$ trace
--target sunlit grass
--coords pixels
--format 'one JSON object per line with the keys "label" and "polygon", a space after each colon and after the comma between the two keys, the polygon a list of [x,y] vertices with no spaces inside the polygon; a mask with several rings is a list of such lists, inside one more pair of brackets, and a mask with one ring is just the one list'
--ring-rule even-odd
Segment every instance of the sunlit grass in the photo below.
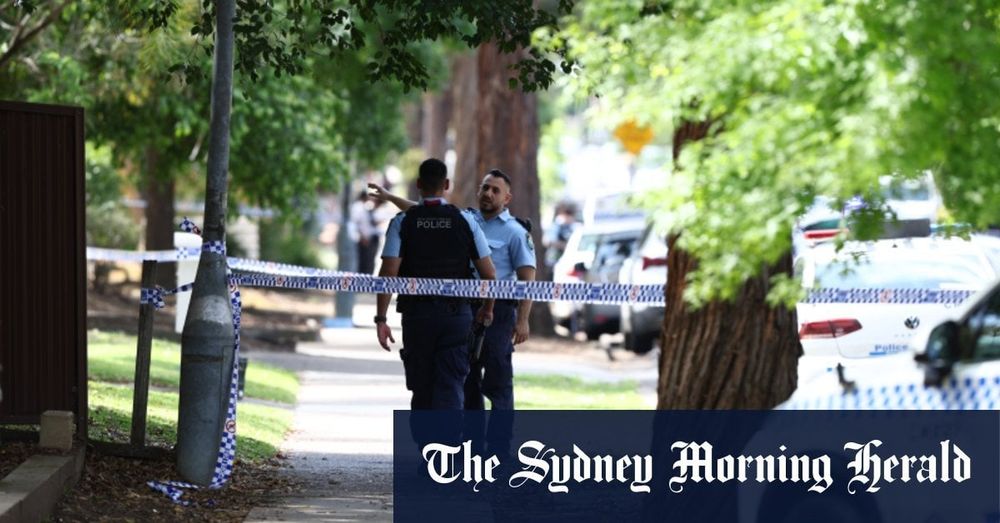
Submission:
{"label": "sunlit grass", "polygon": [[[122,333],[93,331],[88,331],[88,377],[93,380],[117,383],[132,383],[134,379],[134,365],[136,353],[136,337]],[[298,392],[298,381],[294,373],[261,363],[255,362],[251,358],[247,371],[244,393],[248,397],[293,404]],[[150,374],[150,384],[155,387],[178,388],[180,376],[180,347],[176,342],[154,339],[151,351]]]}
{"label": "sunlit grass", "polygon": [[[89,415],[89,435],[92,439],[123,443],[129,441],[133,402],[133,386],[136,337],[121,333],[90,331],[88,335]],[[237,458],[251,462],[269,459],[275,455],[292,422],[291,404],[295,403],[299,385],[295,373],[250,360],[247,370],[245,392],[246,398],[255,398],[290,404],[286,408],[272,407],[241,400],[237,409]],[[157,388],[149,391],[147,411],[147,445],[170,447],[175,445],[179,395],[180,346],[176,343],[162,340],[154,340],[151,353],[150,385]]]}
{"label": "sunlit grass", "polygon": [[[237,458],[252,462],[269,459],[275,455],[292,420],[292,410],[240,402],[237,411]],[[119,442],[127,442],[130,435],[132,403],[132,390],[131,386],[89,381],[90,417],[89,430],[91,439]],[[150,391],[147,410],[147,445],[170,447],[176,443],[176,429],[178,393]]]}
{"label": "sunlit grass", "polygon": [[578,378],[558,375],[536,375],[527,374],[515,376],[514,392],[516,408],[524,410],[631,410],[648,408],[638,390],[637,382],[631,381],[609,382],[587,381]]}

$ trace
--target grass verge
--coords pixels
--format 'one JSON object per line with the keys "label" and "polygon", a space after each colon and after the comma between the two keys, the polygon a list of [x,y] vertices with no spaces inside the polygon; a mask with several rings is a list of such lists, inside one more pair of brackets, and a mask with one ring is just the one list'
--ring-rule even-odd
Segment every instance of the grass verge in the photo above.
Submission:
{"label": "grass verge", "polygon": [[578,378],[559,375],[539,375],[523,374],[515,377],[515,400],[517,409],[534,410],[644,410],[649,408],[644,402],[638,391],[637,383],[630,380],[615,382],[586,381]]}
{"label": "grass verge", "polygon": [[[92,380],[114,383],[132,383],[134,376],[134,366],[136,351],[136,337],[122,333],[94,331],[88,331],[88,376]],[[294,373],[261,363],[254,362],[252,358],[247,368],[246,382],[244,393],[248,397],[293,404],[298,392],[298,381]],[[155,387],[175,388],[179,388],[180,346],[176,342],[154,339],[151,351],[150,376],[150,384]]]}
{"label": "grass verge", "polygon": [[[88,333],[88,360],[90,416],[89,436],[97,440],[117,442],[129,441],[133,395],[134,362],[136,338],[127,334],[92,331]],[[292,421],[291,404],[295,401],[299,384],[294,373],[251,361],[247,370],[245,396],[289,404],[287,408],[268,406],[242,400],[238,405],[237,458],[251,463],[262,462],[274,456]],[[150,390],[147,411],[147,444],[170,447],[176,442],[180,349],[176,343],[154,340],[151,357],[150,378],[151,385],[162,390]]]}

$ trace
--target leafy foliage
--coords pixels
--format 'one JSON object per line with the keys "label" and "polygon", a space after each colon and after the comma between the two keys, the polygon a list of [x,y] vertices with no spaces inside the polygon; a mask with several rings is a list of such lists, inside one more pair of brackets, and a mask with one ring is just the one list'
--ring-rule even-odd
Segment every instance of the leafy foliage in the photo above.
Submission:
{"label": "leafy foliage", "polygon": [[[980,227],[1000,223],[1000,185],[995,166],[1000,164],[1000,99],[992,95],[1000,86],[1000,3],[995,1],[913,2],[898,0],[777,0],[754,2],[735,0],[682,0],[654,3],[634,0],[627,2],[582,2],[562,32],[542,34],[553,45],[565,45],[584,68],[574,83],[580,94],[600,96],[600,117],[610,126],[629,118],[654,126],[659,135],[669,137],[684,122],[710,122],[708,138],[686,145],[662,191],[645,198],[667,227],[682,234],[679,244],[699,258],[698,270],[690,275],[685,297],[696,304],[715,298],[732,298],[742,283],[789,250],[792,225],[819,195],[833,196],[838,205],[855,194],[877,194],[879,176],[915,177],[931,168],[954,219]],[[793,301],[794,285],[780,279],[772,298]]]}
{"label": "leafy foliage", "polygon": [[[365,67],[370,80],[397,79],[405,89],[415,87],[422,90],[428,87],[428,70],[414,43],[456,38],[472,48],[486,42],[495,42],[503,52],[512,52],[519,48],[530,48],[532,34],[537,28],[555,25],[556,17],[553,13],[535,8],[530,0],[509,0],[486,2],[443,2],[432,0],[405,1],[397,0],[350,0],[346,2],[330,2],[322,0],[240,0],[234,27],[237,50],[235,69],[255,82],[263,71],[272,70],[278,76],[303,74],[313,54],[333,56],[366,49],[374,50],[365,57]],[[516,67],[518,75],[513,81],[527,90],[545,89],[550,84],[557,65],[545,54],[532,49]],[[214,25],[214,3],[210,0],[202,0],[202,15],[192,26],[191,33],[202,40],[206,54],[211,54]],[[141,12],[153,28],[167,26],[177,6],[177,0],[152,0]],[[568,12],[573,5],[569,0],[559,0],[559,12]],[[173,66],[172,71],[190,72],[187,63],[179,62]],[[563,60],[563,68],[571,67]]]}

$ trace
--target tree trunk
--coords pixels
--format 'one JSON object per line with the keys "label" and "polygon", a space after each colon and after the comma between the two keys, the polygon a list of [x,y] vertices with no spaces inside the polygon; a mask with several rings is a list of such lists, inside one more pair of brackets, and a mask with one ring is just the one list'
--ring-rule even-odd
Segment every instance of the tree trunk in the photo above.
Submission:
{"label": "tree trunk", "polygon": [[794,309],[768,307],[765,299],[769,289],[769,278],[775,274],[792,272],[792,262],[790,253],[759,276],[747,282],[732,302],[713,301],[694,311],[682,300],[688,273],[696,268],[696,262],[692,255],[677,247],[677,235],[668,239],[668,279],[666,287],[666,306],[659,364],[658,409],[769,409],[786,399],[796,387],[797,361],[802,352],[796,329],[797,322]]}
{"label": "tree trunk", "polygon": [[[174,248],[173,234],[176,228],[174,207],[175,193],[175,184],[171,173],[161,173],[159,153],[155,147],[147,146],[144,151],[143,197],[146,203],[145,212],[145,249],[150,250],[169,250]],[[170,264],[157,271],[156,284],[168,289],[176,288],[176,264]]]}
{"label": "tree trunk", "polygon": [[[549,279],[544,262],[544,247],[541,241],[540,214],[540,184],[538,179],[537,156],[539,141],[539,127],[537,109],[537,95],[510,88],[508,82],[511,75],[510,66],[521,58],[521,53],[501,54],[492,43],[480,47],[472,59],[462,59],[456,63],[455,85],[456,147],[458,161],[452,199],[465,205],[475,205],[475,195],[482,177],[490,169],[499,168],[511,177],[513,198],[509,207],[511,213],[520,218],[530,219],[539,279]],[[535,335],[546,335],[552,332],[553,323],[547,307],[537,306],[532,308],[531,329]]]}
{"label": "tree trunk", "polygon": [[403,107],[403,115],[405,128],[409,147],[416,147],[421,145],[422,141],[423,115],[421,103],[416,102],[406,103]]}
{"label": "tree trunk", "polygon": [[434,93],[425,93],[423,97],[422,124],[422,148],[427,156],[444,160],[448,149],[447,137],[450,115],[450,94],[446,91]]}
{"label": "tree trunk", "polygon": [[467,53],[456,58],[452,65],[452,83],[454,107],[453,113],[455,134],[456,165],[452,174],[452,188],[449,198],[450,202],[462,208],[476,205],[475,196],[479,181],[479,141],[478,136],[483,126],[479,119],[479,114],[481,107],[479,98],[477,57],[476,53]]}

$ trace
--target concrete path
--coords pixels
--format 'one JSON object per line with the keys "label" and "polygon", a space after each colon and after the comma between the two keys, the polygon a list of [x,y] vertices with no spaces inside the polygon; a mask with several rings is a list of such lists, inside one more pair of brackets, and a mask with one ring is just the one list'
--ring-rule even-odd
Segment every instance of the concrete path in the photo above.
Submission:
{"label": "concrete path", "polygon": [[[283,446],[283,452],[289,457],[287,473],[303,485],[302,490],[273,506],[254,509],[245,520],[253,522],[289,521],[392,521],[392,410],[409,408],[409,393],[405,388],[397,342],[392,353],[383,352],[376,344],[374,328],[324,329],[322,342],[300,344],[295,353],[247,352],[252,361],[262,361],[299,372],[302,382],[292,433]],[[525,350],[515,354],[515,373],[564,374],[591,380],[611,381],[630,379],[640,382],[640,391],[651,407],[655,404],[656,366],[655,355],[628,358],[623,361],[611,362],[603,351],[582,347],[579,353],[535,353]],[[374,314],[374,305],[362,303],[355,307],[356,325],[367,325]],[[402,339],[397,314],[389,317],[397,340]]]}

